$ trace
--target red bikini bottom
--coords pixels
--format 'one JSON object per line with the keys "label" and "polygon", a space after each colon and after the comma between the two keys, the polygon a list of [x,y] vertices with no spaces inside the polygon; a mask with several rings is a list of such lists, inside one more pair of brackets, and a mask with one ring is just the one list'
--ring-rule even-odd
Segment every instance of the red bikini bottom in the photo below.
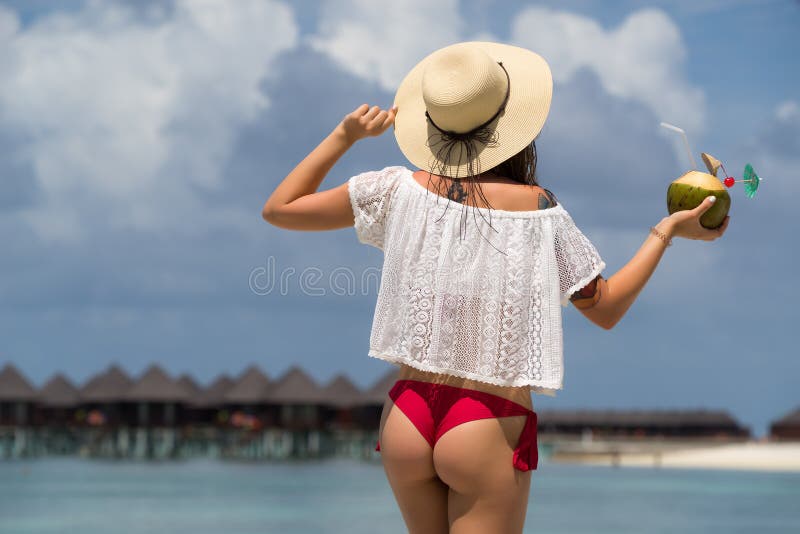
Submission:
{"label": "red bikini bottom", "polygon": [[[408,417],[432,448],[441,436],[455,426],[470,421],[496,417],[527,415],[526,422],[513,455],[513,464],[516,469],[524,471],[537,469],[538,459],[537,426],[537,414],[524,406],[499,396],[475,390],[447,385],[404,379],[396,382],[389,392],[390,397],[398,408]],[[378,441],[375,451],[380,451],[380,442]]]}

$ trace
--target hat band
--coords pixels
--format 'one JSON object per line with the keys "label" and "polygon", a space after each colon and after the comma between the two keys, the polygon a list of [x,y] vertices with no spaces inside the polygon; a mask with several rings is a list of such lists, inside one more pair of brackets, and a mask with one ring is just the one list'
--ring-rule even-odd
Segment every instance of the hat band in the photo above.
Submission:
{"label": "hat band", "polygon": [[[445,130],[437,126],[426,110],[425,115],[430,123],[439,133],[429,136],[427,144],[434,152],[432,158],[429,163],[430,171],[442,175],[447,175],[453,161],[459,161],[463,160],[467,162],[467,176],[473,176],[481,173],[480,162],[477,158],[479,151],[475,144],[477,141],[485,146],[495,146],[497,141],[496,132],[488,127],[505,110],[510,94],[510,77],[502,62],[498,62],[505,73],[508,81],[506,95],[501,105],[494,115],[485,122],[470,130],[462,133]],[[459,178],[458,172],[454,175],[449,175],[453,178]],[[434,136],[438,136],[439,140],[434,140]]]}
{"label": "hat band", "polygon": [[443,129],[437,125],[429,114],[427,110],[425,112],[425,116],[432,126],[442,134],[452,139],[461,139],[470,137],[477,132],[485,128],[495,120],[504,111],[510,95],[510,77],[502,62],[498,62],[498,64],[503,70],[506,75],[507,81],[507,90],[504,99],[499,108],[488,120],[474,128],[466,132],[461,133]]}

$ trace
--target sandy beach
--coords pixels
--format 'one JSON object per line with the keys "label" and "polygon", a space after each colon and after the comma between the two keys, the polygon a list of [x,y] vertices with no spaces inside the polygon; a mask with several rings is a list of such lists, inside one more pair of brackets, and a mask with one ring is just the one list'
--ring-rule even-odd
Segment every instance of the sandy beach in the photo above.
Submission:
{"label": "sandy beach", "polygon": [[768,471],[785,472],[800,472],[800,442],[752,442],[713,444],[689,444],[685,446],[633,443],[608,443],[574,444],[564,447],[555,446],[551,459],[556,462],[624,466],[640,466],[655,467]]}

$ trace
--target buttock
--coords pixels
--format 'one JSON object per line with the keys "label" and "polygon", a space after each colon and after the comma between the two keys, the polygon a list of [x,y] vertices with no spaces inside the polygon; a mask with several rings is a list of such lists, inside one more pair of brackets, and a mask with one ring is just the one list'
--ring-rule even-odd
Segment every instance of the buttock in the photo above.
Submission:
{"label": "buttock", "polygon": [[[451,429],[466,422],[483,419],[516,416],[526,416],[525,425],[520,435],[518,444],[514,451],[513,462],[515,468],[524,471],[537,468],[538,458],[537,429],[537,414],[528,407],[499,396],[476,390],[410,379],[398,379],[388,393],[394,403],[395,407],[404,413],[432,448],[441,437]],[[378,441],[375,450],[380,451],[380,441]]]}

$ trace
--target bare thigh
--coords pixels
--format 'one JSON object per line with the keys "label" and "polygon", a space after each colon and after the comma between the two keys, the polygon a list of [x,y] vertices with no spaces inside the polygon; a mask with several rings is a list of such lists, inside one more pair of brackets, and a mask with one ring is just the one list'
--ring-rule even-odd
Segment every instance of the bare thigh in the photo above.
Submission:
{"label": "bare thigh", "polygon": [[448,520],[451,534],[473,534],[490,532],[500,534],[521,533],[524,525],[531,481],[531,471],[519,471],[513,467],[513,453],[525,424],[526,415],[469,421],[452,428],[441,437],[436,444],[433,455],[434,466],[439,477],[450,489],[448,499]]}
{"label": "bare thigh", "polygon": [[380,454],[386,475],[410,534],[448,534],[448,488],[439,478],[433,465],[433,450],[406,415],[387,397],[382,414],[379,430]]}

